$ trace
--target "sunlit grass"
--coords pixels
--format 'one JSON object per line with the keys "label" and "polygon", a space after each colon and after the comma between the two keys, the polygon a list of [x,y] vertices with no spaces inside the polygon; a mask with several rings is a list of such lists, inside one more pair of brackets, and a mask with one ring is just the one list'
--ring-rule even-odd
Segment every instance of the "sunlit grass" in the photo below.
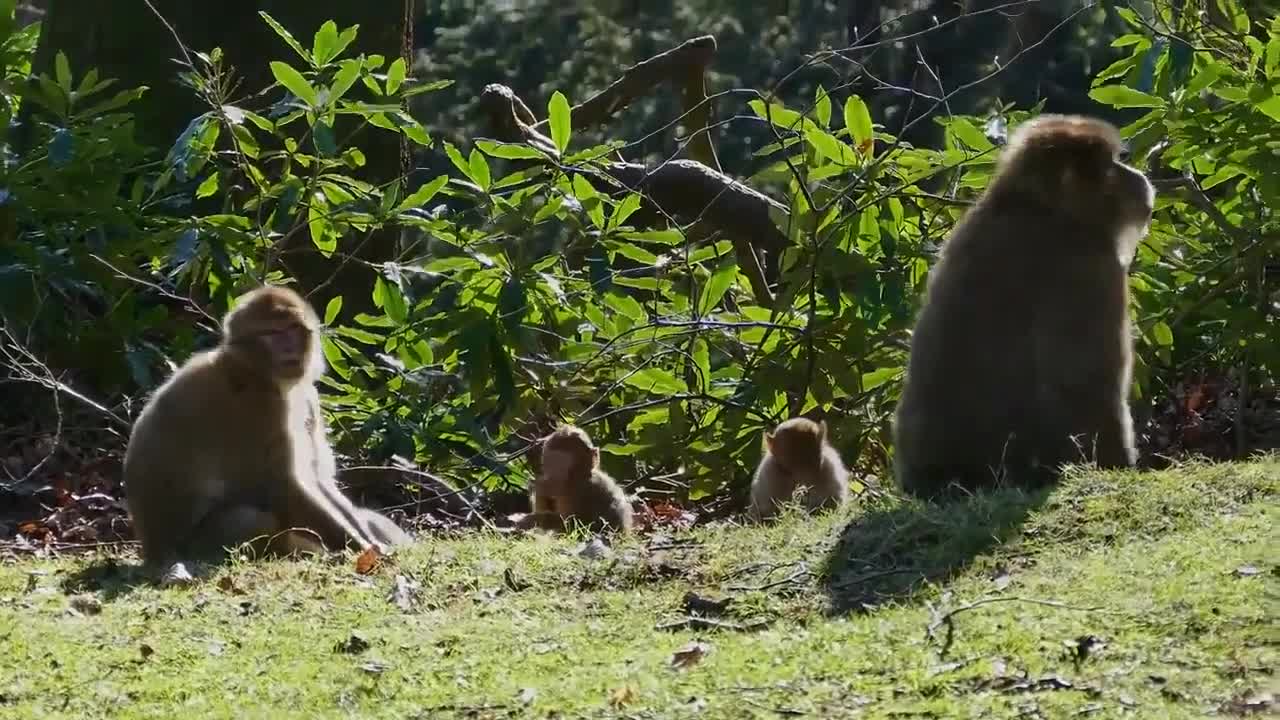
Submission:
{"label": "sunlit grass", "polygon": [[[354,573],[352,558],[234,564],[217,570],[193,588],[164,590],[141,582],[132,558],[80,557],[48,560],[10,559],[0,569],[0,717],[691,717],[714,718],[777,717],[780,710],[817,718],[909,716],[962,717],[1201,717],[1248,707],[1252,693],[1275,687],[1279,459],[1242,464],[1192,465],[1160,473],[1078,473],[1051,493],[1003,492],[943,508],[883,496],[862,499],[840,512],[809,519],[795,513],[768,527],[727,524],[618,543],[601,555],[574,541],[481,533],[453,539],[424,539],[369,576]],[[731,600],[711,624],[690,624],[682,603],[690,591],[705,601]]]}

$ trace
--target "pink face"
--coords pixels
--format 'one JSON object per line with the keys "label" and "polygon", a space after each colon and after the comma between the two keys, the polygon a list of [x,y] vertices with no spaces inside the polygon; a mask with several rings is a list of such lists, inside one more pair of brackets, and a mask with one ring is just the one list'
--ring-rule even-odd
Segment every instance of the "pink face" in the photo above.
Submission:
{"label": "pink face", "polygon": [[268,355],[274,373],[282,377],[298,377],[305,373],[310,340],[310,331],[300,324],[292,323],[282,327],[262,331],[257,336]]}

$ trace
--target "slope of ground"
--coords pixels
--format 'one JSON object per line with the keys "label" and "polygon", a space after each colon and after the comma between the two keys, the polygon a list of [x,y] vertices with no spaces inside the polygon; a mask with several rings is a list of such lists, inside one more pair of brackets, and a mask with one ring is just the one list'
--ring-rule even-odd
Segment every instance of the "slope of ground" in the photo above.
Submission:
{"label": "slope of ground", "polygon": [[132,556],[9,557],[0,564],[0,718],[283,717],[501,718],[512,717],[725,718],[788,717],[1190,718],[1274,713],[1278,679],[1277,534],[1280,457],[1245,464],[1191,465],[1157,473],[1078,473],[1047,494],[998,493],[943,507],[867,495],[841,512],[810,519],[794,515],[765,528],[723,525],[613,543],[484,534],[425,539],[363,576],[351,556],[315,561],[242,562],[215,569],[193,587],[160,589],[143,581]]}

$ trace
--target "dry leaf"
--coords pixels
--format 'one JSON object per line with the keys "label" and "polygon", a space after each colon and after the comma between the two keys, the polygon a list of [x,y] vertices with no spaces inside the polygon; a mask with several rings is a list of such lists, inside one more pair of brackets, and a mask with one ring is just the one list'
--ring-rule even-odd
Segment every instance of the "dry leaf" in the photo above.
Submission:
{"label": "dry leaf", "polygon": [[370,546],[357,556],[355,563],[355,572],[360,575],[368,575],[374,572],[381,564],[383,556],[376,546]]}
{"label": "dry leaf", "polygon": [[82,615],[96,615],[100,613],[102,609],[101,603],[96,596],[89,594],[79,594],[70,598],[70,608],[75,614]]}
{"label": "dry leaf", "polygon": [[637,693],[635,689],[628,684],[610,691],[608,701],[610,706],[614,708],[620,708],[635,701],[637,697]]}
{"label": "dry leaf", "polygon": [[671,665],[676,668],[682,669],[686,669],[700,662],[711,649],[710,645],[702,642],[694,641],[685,646],[673,654],[671,661]]}
{"label": "dry leaf", "polygon": [[195,578],[183,562],[176,562],[169,567],[161,578],[160,585],[165,588],[180,587],[185,587],[195,584]]}
{"label": "dry leaf", "polygon": [[401,574],[396,574],[394,581],[393,588],[388,600],[393,603],[403,612],[411,611],[417,600],[417,594],[421,584],[412,580]]}

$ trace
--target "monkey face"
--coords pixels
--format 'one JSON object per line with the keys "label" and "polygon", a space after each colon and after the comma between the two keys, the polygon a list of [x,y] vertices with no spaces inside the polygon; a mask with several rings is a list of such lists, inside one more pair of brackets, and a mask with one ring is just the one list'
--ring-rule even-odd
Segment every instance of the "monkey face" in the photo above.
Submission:
{"label": "monkey face", "polygon": [[821,464],[822,450],[822,438],[815,433],[809,432],[783,430],[766,436],[767,447],[780,467],[791,473],[816,469]]}
{"label": "monkey face", "polygon": [[575,480],[589,476],[598,457],[598,450],[593,448],[557,446],[543,449],[540,485],[546,495],[562,495],[567,493],[569,484]]}
{"label": "monkey face", "polygon": [[298,380],[305,376],[309,367],[309,357],[311,350],[311,330],[300,323],[291,322],[266,329],[257,334],[256,339],[260,347],[260,352],[264,356],[273,376],[281,380]]}

